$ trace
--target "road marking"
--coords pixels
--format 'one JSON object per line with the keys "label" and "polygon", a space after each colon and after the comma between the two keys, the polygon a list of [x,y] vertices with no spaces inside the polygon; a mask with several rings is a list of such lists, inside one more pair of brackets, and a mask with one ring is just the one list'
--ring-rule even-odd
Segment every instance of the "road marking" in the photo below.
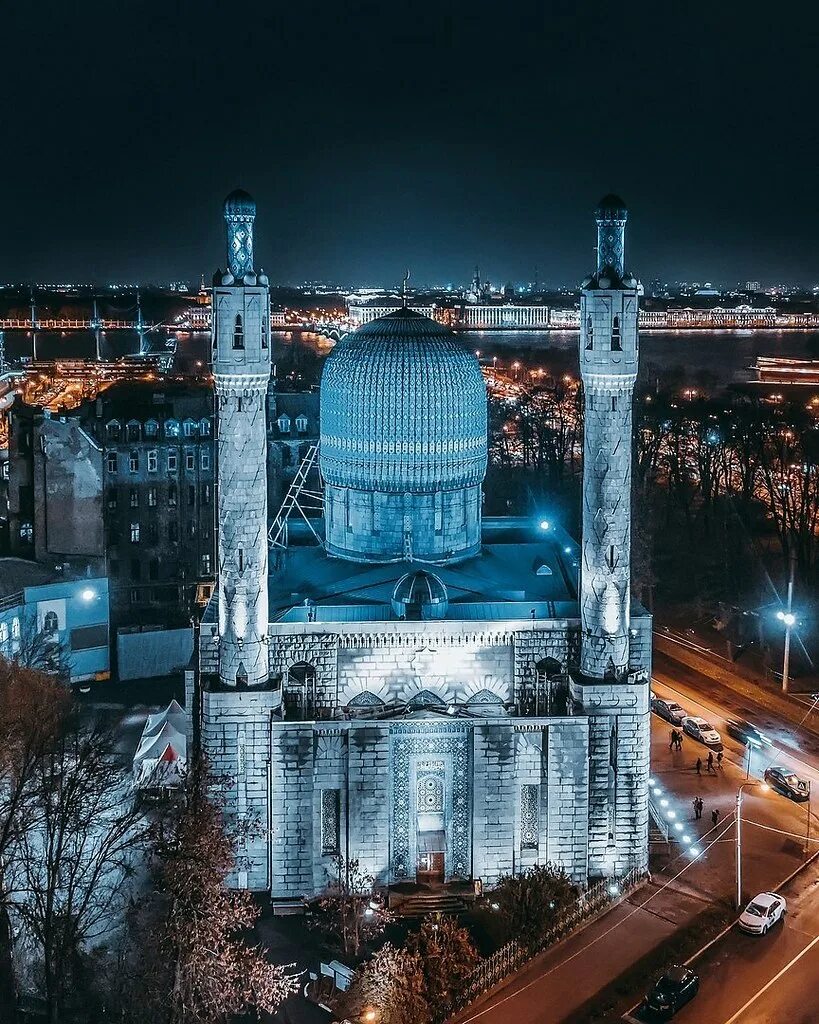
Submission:
{"label": "road marking", "polygon": [[724,1024],[732,1024],[762,995],[781,977],[788,971],[815,945],[819,942],[819,934],[810,943],[787,964],[764,986],[731,1017]]}

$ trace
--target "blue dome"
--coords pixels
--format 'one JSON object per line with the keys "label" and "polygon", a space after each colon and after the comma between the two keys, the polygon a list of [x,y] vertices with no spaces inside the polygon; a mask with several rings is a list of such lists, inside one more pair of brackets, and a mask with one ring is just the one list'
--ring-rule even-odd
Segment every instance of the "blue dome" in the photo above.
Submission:
{"label": "blue dome", "polygon": [[487,400],[485,383],[477,360],[451,330],[414,311],[404,308],[367,323],[341,340],[325,363],[321,383],[320,468],[327,484],[367,491],[422,494],[480,485],[487,465]]}
{"label": "blue dome", "polygon": [[626,220],[628,212],[625,202],[618,196],[614,194],[608,194],[599,201],[596,210],[596,218],[599,220]]}
{"label": "blue dome", "polygon": [[250,194],[241,189],[236,189],[227,196],[224,203],[224,211],[225,217],[255,217],[256,211],[256,203]]}
{"label": "blue dome", "polygon": [[398,616],[410,620],[431,620],[444,618],[448,608],[448,595],[445,585],[437,575],[423,570],[404,574],[395,586],[391,602],[394,613]]}

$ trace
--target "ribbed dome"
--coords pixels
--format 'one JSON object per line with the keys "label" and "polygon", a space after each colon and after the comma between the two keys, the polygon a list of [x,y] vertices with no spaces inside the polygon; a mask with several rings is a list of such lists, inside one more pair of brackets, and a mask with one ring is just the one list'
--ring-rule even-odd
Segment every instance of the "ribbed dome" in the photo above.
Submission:
{"label": "ribbed dome", "polygon": [[396,584],[391,601],[392,607],[395,614],[408,620],[427,620],[444,618],[448,607],[448,594],[445,585],[437,575],[423,570],[405,574]]}
{"label": "ribbed dome", "polygon": [[487,402],[485,385],[477,360],[449,329],[414,311],[403,308],[364,325],[341,340],[325,363],[321,386],[321,423],[320,462],[322,475],[328,484],[370,491],[401,493],[427,493],[481,484],[487,464]]}
{"label": "ribbed dome", "polygon": [[224,211],[226,217],[237,216],[255,216],[256,212],[256,205],[254,200],[251,195],[242,189],[236,189],[227,196],[224,202]]}

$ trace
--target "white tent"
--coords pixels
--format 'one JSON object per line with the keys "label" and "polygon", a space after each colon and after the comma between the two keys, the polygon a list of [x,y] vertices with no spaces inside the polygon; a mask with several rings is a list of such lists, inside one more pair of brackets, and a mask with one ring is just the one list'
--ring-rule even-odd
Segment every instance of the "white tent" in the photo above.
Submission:
{"label": "white tent", "polygon": [[148,716],[133,762],[134,782],[138,789],[159,788],[175,788],[181,784],[187,762],[187,736],[185,730],[186,716],[183,708],[173,699],[166,710],[160,713]]}

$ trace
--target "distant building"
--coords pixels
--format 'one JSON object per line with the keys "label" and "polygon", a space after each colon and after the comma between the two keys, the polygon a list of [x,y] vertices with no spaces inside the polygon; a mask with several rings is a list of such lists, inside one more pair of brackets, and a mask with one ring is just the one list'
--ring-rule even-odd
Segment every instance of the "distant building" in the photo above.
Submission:
{"label": "distant building", "polygon": [[[349,305],[348,312],[351,320],[358,326],[368,323],[373,320],[384,316],[401,308],[401,303],[397,301],[392,303],[373,305]],[[409,308],[430,318],[436,318],[436,307],[432,305],[417,305],[410,303]]]}
{"label": "distant building", "polygon": [[544,305],[527,305],[508,302],[501,304],[487,304],[465,305],[457,311],[457,326],[466,329],[527,329],[548,328],[550,324],[550,309]]}
{"label": "distant building", "polygon": [[748,292],[755,293],[760,291],[760,281],[747,281],[745,287]]}
{"label": "distant building", "polygon": [[67,668],[69,681],[103,680],[109,678],[109,640],[108,583],[104,577],[87,577],[68,579],[35,563],[12,557],[0,559],[0,658],[15,660],[30,667],[45,668],[63,666]]}

